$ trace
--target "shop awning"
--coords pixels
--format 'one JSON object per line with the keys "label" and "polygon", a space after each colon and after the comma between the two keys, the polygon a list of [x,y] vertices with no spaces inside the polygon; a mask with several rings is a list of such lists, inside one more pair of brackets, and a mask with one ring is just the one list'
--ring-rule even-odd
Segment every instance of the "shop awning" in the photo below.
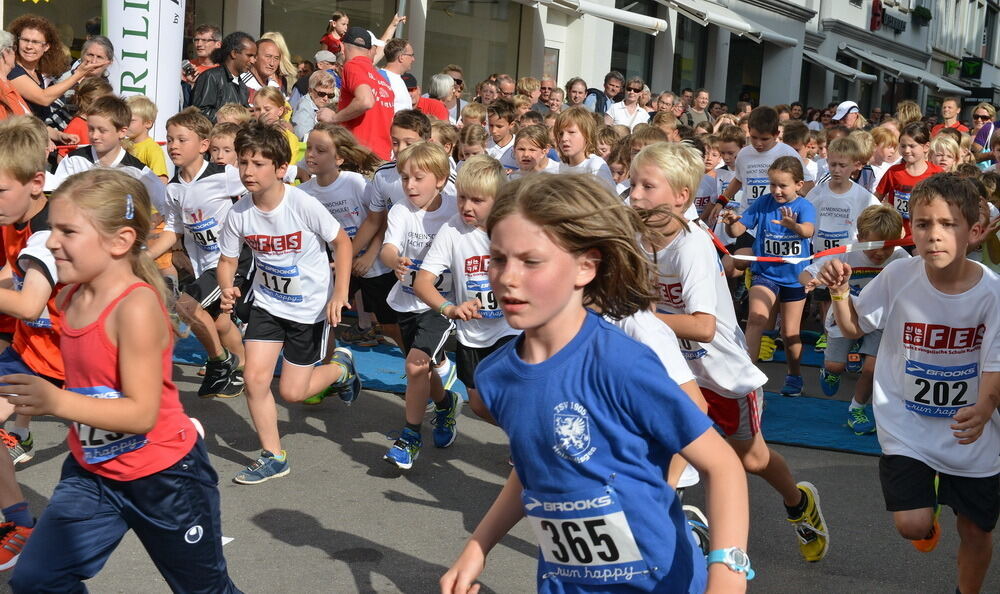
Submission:
{"label": "shop awning", "polygon": [[882,70],[902,79],[916,82],[945,93],[966,96],[971,95],[970,91],[957,86],[938,76],[924,70],[860,48],[846,44],[841,44],[841,49],[865,61]]}
{"label": "shop awning", "polygon": [[858,80],[871,83],[877,81],[877,76],[863,72],[843,64],[835,60],[809,50],[803,50],[803,58],[840,76],[850,81]]}
{"label": "shop awning", "polygon": [[587,15],[595,17],[645,33],[652,35],[667,31],[669,25],[665,20],[621,9],[610,7],[587,0],[538,0],[538,4],[579,15]]}
{"label": "shop awning", "polygon": [[744,17],[729,8],[704,0],[655,0],[682,15],[704,26],[711,24],[719,27],[739,36],[748,38],[758,43],[765,41],[783,47],[796,47],[799,43],[797,39],[786,36]]}

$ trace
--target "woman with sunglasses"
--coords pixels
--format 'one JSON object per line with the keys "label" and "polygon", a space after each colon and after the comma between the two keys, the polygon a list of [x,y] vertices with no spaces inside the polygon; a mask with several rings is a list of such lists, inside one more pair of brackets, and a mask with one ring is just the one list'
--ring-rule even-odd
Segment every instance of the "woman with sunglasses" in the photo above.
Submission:
{"label": "woman with sunglasses", "polygon": [[306,137],[316,124],[318,111],[332,103],[337,97],[335,80],[332,74],[325,70],[319,70],[312,73],[309,78],[309,88],[307,93],[298,103],[291,118],[295,134],[300,139]]}
{"label": "woman with sunglasses", "polygon": [[974,137],[972,151],[980,168],[985,170],[993,165],[992,153],[989,147],[990,141],[996,128],[995,122],[996,110],[994,106],[987,102],[981,102],[975,106],[972,113],[973,127],[971,133]]}
{"label": "woman with sunglasses", "polygon": [[649,119],[649,113],[641,107],[639,101],[645,85],[644,81],[639,77],[633,77],[625,84],[625,97],[623,101],[612,104],[605,115],[605,121],[607,125],[625,125],[631,130],[641,123],[647,123]]}
{"label": "woman with sunglasses", "polygon": [[464,81],[464,72],[460,66],[453,64],[449,64],[442,69],[441,73],[450,76],[454,82],[454,86],[452,92],[444,97],[438,97],[444,104],[448,110],[449,120],[452,125],[461,125],[461,111],[469,103],[461,98],[465,88]]}

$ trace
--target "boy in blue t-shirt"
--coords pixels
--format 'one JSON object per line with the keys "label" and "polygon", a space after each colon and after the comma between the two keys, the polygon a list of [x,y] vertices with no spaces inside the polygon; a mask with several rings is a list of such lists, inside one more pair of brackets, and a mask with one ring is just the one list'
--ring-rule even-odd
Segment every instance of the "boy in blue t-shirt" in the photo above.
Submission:
{"label": "boy in blue t-shirt", "polygon": [[[741,216],[732,211],[724,211],[722,215],[728,235],[738,237],[752,227],[755,236],[753,247],[754,255],[760,257],[801,258],[811,254],[810,239],[815,231],[816,211],[810,202],[799,195],[804,183],[801,162],[795,157],[779,157],[768,170],[771,192],[754,201]],[[797,278],[808,262],[793,263],[757,261],[751,267],[752,279],[746,337],[751,358],[758,360],[762,333],[770,327],[774,305],[779,302],[782,316],[781,334],[785,344],[788,372],[781,394],[788,396],[797,396],[801,394],[803,382],[800,370],[801,347],[800,322],[805,302],[805,290]]]}

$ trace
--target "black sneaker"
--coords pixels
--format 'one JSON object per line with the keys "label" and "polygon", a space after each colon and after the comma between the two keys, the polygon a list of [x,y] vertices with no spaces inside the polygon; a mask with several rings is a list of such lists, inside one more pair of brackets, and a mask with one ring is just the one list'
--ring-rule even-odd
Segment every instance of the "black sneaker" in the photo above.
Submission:
{"label": "black sneaker", "polygon": [[234,375],[238,372],[237,368],[238,360],[232,353],[228,353],[226,359],[219,361],[209,360],[206,364],[206,371],[204,379],[198,393],[199,397],[205,398],[218,397],[233,397],[239,395],[243,389],[242,375],[239,375],[238,383],[233,383]]}

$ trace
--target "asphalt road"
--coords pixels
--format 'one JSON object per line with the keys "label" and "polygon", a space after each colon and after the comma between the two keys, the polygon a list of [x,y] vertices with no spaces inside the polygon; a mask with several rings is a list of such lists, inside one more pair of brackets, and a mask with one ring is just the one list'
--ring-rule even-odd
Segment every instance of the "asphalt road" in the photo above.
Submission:
{"label": "asphalt road", "polygon": [[[447,451],[426,447],[413,470],[403,475],[380,460],[390,443],[383,433],[400,428],[403,402],[396,395],[366,391],[351,408],[334,399],[316,407],[279,405],[280,426],[293,470],[290,475],[255,487],[233,484],[230,477],[256,455],[257,445],[243,400],[198,400],[195,368],[178,366],[176,374],[188,413],[204,423],[213,464],[220,475],[224,533],[234,539],[224,547],[235,584],[247,592],[431,592],[499,490],[509,471],[504,434],[463,410],[457,442]],[[955,587],[957,538],[950,512],[944,512],[942,542],[933,554],[920,554],[896,534],[880,497],[876,458],[777,445],[799,479],[816,483],[831,533],[831,549],[825,560],[810,565],[800,558],[794,533],[785,520],[780,498],[762,480],[750,478],[752,524],[749,551],[757,574],[750,591],[774,593],[813,592],[952,593]],[[530,529],[523,521],[494,549],[482,578],[485,592],[520,593],[534,589],[535,545]],[[40,513],[58,478],[59,467],[66,454],[63,423],[52,418],[35,421],[36,457],[17,472],[34,513]],[[87,583],[92,592],[160,593],[169,591],[135,537],[129,534],[99,575]],[[995,562],[984,592],[1000,592],[1000,569]],[[764,364],[774,387],[779,386],[785,370],[776,364]],[[702,495],[698,487],[688,491],[687,502],[698,503]],[[807,385],[815,385],[815,370],[807,370]],[[846,381],[840,393],[846,397],[854,385]]]}

